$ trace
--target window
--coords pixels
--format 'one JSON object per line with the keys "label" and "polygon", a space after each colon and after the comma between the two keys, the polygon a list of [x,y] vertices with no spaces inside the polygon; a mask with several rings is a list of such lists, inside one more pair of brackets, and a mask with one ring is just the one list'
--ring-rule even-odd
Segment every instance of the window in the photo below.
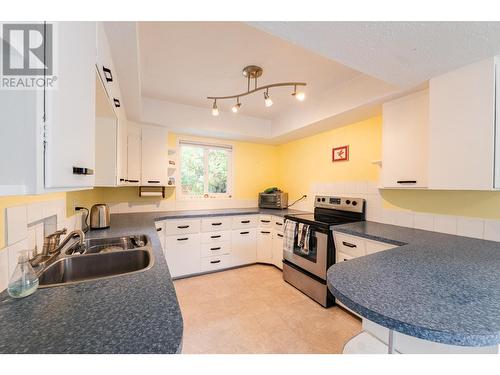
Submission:
{"label": "window", "polygon": [[181,197],[202,198],[231,197],[232,155],[232,146],[214,145],[188,141],[180,141],[180,193]]}

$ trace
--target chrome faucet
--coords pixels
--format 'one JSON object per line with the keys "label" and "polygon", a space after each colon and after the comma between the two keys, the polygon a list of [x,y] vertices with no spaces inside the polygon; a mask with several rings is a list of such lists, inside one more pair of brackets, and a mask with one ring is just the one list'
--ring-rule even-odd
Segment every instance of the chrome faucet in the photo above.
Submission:
{"label": "chrome faucet", "polygon": [[[70,232],[64,239],[60,244],[60,237],[67,232],[66,228],[53,233],[45,237],[44,240],[43,249],[41,254],[35,254],[30,260],[31,265],[35,267],[41,265],[47,265],[57,257],[68,243],[71,240],[76,237],[79,237],[78,242],[78,248],[80,248],[84,241],[84,234],[82,230],[77,229]],[[72,248],[74,253],[75,249]]]}

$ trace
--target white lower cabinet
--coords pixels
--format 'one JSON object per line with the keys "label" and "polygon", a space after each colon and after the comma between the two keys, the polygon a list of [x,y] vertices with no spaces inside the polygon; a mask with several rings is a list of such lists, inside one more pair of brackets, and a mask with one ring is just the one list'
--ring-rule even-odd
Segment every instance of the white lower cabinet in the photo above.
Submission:
{"label": "white lower cabinet", "polygon": [[170,219],[159,221],[155,223],[163,249],[172,277],[176,278],[251,264],[259,262],[273,265],[281,269],[283,268],[283,218],[272,215],[236,215],[224,217],[209,217],[182,219]]}
{"label": "white lower cabinet", "polygon": [[260,228],[257,237],[257,261],[263,263],[272,263],[273,254],[272,250],[273,240],[273,232],[269,229],[264,229]]}
{"label": "white lower cabinet", "polygon": [[257,259],[257,230],[254,228],[249,228],[247,229],[243,229],[233,230],[231,239],[232,241],[231,262],[231,266],[236,266],[248,264],[255,263]]}
{"label": "white lower cabinet", "polygon": [[170,271],[172,277],[179,277],[199,273],[201,268],[200,267],[200,234],[182,234],[184,235],[171,236],[167,236],[165,242],[165,255]]}
{"label": "white lower cabinet", "polygon": [[283,235],[282,231],[274,231],[273,235],[272,244],[272,264],[282,270],[283,268]]}

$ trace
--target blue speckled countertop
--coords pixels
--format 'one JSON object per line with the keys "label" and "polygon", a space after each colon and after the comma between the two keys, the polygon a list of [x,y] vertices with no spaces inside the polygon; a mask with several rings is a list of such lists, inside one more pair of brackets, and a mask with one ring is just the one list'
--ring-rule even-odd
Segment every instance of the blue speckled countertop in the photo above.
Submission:
{"label": "blue speckled countertop", "polygon": [[111,229],[88,232],[86,238],[112,237],[135,234],[145,234],[150,237],[155,258],[153,267],[145,272],[64,286],[40,289],[29,297],[17,300],[9,297],[6,290],[0,294],[0,353],[179,353],[182,346],[183,322],[175,291],[153,221],[162,219],[263,213],[281,216],[290,213],[301,213],[293,210],[230,209],[218,210],[135,213],[111,215]]}
{"label": "blue speckled countertop", "polygon": [[466,346],[487,346],[500,344],[500,243],[371,222],[358,222],[334,227],[335,231],[393,244],[399,247],[333,265],[328,271],[327,280],[329,288],[336,298],[358,314],[383,326],[414,337],[447,344]]}

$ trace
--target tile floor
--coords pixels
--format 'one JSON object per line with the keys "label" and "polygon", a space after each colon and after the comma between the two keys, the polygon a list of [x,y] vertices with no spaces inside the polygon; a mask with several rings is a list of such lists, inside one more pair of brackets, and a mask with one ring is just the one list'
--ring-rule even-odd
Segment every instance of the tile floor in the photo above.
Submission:
{"label": "tile floor", "polygon": [[341,353],[344,344],[353,336],[362,330],[360,321],[338,307],[325,309],[282,280],[282,272],[272,266],[255,265],[237,269],[174,281],[184,320],[184,334],[183,353],[214,353],[218,354],[237,353]]}

